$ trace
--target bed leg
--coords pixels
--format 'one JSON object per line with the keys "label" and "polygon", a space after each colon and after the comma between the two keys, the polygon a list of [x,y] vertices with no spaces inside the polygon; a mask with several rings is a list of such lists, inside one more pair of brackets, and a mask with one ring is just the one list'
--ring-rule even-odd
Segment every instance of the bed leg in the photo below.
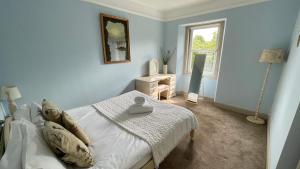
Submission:
{"label": "bed leg", "polygon": [[194,136],[195,130],[193,128],[190,133],[190,137],[193,142],[194,140]]}

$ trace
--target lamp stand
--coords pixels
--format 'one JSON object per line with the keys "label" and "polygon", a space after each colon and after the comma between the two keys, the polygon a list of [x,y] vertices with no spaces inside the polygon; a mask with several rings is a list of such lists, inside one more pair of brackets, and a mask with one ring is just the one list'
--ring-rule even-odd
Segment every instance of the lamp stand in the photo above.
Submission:
{"label": "lamp stand", "polygon": [[7,99],[9,107],[9,110],[11,114],[12,116],[14,112],[15,113],[17,109],[17,105],[15,101],[11,98],[11,97],[7,92]]}
{"label": "lamp stand", "polygon": [[265,89],[268,78],[270,74],[272,63],[269,63],[267,69],[263,83],[263,85],[261,89],[259,100],[257,105],[255,115],[253,116],[247,116],[247,120],[253,123],[258,124],[265,124],[265,120],[259,117],[258,116],[259,112],[263,99]]}

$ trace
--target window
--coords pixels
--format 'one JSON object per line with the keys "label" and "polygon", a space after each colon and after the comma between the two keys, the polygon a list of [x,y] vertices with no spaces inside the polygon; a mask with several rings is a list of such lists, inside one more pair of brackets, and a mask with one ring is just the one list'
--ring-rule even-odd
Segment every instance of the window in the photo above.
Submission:
{"label": "window", "polygon": [[220,58],[222,45],[223,36],[224,28],[224,20],[219,22],[213,22],[213,23],[190,26],[186,27],[186,41],[185,64],[185,73],[190,74],[192,71],[195,54],[206,54],[206,58],[203,75],[207,77],[213,78],[217,79]]}

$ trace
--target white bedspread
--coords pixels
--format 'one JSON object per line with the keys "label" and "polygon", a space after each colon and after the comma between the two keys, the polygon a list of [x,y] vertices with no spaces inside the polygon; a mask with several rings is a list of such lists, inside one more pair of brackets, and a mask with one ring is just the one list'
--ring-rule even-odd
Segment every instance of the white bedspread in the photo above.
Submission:
{"label": "white bedspread", "polygon": [[[192,112],[182,107],[177,106],[168,104],[164,104],[158,101],[152,99],[146,95],[137,91],[133,91],[124,94],[120,96],[116,97],[94,104],[94,107],[102,114],[117,124],[125,129],[129,132],[143,139],[150,145],[152,151],[153,159],[157,168],[164,159],[177,145],[184,135],[188,133],[193,129],[197,128],[198,124],[197,120]],[[130,106],[134,104],[134,98],[138,96],[145,97],[146,101],[149,105],[153,105],[154,109],[152,113],[140,114],[130,114],[127,110]]]}
{"label": "white bedspread", "polygon": [[139,138],[129,133],[100,114],[98,112],[94,107],[90,106],[85,106],[65,111],[72,116],[87,133],[91,139],[92,144],[90,147],[94,155],[95,161],[95,166],[89,169],[139,169],[147,162],[152,158],[150,146],[146,142]]}

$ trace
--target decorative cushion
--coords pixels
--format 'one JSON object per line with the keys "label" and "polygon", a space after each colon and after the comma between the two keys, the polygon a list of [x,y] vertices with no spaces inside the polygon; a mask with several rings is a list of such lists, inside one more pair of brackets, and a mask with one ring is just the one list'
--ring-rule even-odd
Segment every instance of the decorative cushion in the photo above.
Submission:
{"label": "decorative cushion", "polygon": [[43,132],[44,138],[49,145],[53,152],[65,162],[71,164],[73,164],[79,167],[90,167],[92,166],[94,162],[91,154],[89,149],[88,148],[84,143],[71,133],[63,127],[60,125],[53,122],[47,121],[45,123],[45,127],[43,128]]}
{"label": "decorative cushion", "polygon": [[169,90],[169,85],[161,84],[159,84],[158,87],[159,91],[162,91]]}
{"label": "decorative cushion", "polygon": [[73,134],[83,142],[87,145],[90,145],[90,140],[89,138],[82,128],[74,121],[72,117],[65,112],[63,110],[62,115],[62,125]]}
{"label": "decorative cushion", "polygon": [[43,99],[42,104],[42,113],[46,120],[58,123],[60,124],[61,122],[61,111],[58,106],[51,102],[45,99]]}

